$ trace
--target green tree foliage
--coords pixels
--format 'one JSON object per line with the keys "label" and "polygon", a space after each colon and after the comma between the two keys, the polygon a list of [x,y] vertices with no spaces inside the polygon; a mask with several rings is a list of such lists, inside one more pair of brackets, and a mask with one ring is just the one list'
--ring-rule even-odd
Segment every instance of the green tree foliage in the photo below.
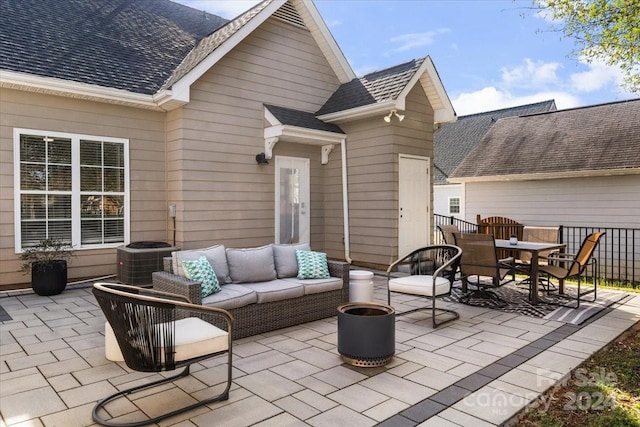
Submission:
{"label": "green tree foliage", "polygon": [[533,0],[538,10],[553,18],[558,23],[553,29],[563,32],[566,37],[573,38],[578,49],[573,54],[584,58],[588,61],[602,61],[607,64],[620,67],[624,74],[624,84],[627,89],[633,92],[640,93],[640,0]]}

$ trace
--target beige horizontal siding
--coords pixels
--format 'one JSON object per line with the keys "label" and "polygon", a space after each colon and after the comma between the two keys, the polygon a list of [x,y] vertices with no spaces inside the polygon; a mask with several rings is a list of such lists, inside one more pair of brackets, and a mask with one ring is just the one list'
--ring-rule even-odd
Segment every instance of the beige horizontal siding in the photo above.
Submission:
{"label": "beige horizontal siding", "polygon": [[[221,243],[229,247],[256,246],[274,242],[275,226],[274,210],[275,206],[274,159],[267,165],[256,165],[255,155],[264,151],[264,103],[315,112],[337,87],[339,83],[309,33],[276,20],[269,20],[239,45],[192,86],[190,103],[176,112],[169,113],[167,122],[169,134],[167,151],[168,173],[168,200],[177,205],[177,244],[185,248],[201,247]],[[314,248],[323,246],[325,220],[323,182],[325,172],[320,162],[320,147],[281,142],[275,146],[274,154],[311,159],[311,235]]]}
{"label": "beige horizontal siding", "polygon": [[[0,288],[30,281],[30,277],[17,271],[20,264],[15,248],[13,201],[14,197],[13,178],[13,128],[21,128],[129,139],[130,160],[131,218],[131,240],[165,240],[167,234],[164,160],[164,113],[142,110],[110,104],[103,104],[74,99],[7,89],[0,89],[0,209],[2,224],[0,228]],[[69,262],[69,280],[81,277],[112,274],[116,274],[116,249],[76,250],[76,256]]]}

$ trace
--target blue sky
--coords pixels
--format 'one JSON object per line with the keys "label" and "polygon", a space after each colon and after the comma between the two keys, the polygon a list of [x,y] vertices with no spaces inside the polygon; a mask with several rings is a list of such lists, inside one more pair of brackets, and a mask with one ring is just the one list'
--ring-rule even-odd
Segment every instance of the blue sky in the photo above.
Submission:
{"label": "blue sky", "polygon": [[[625,91],[620,85],[622,75],[618,69],[601,64],[589,64],[584,60],[568,56],[575,48],[572,40],[562,38],[560,33],[549,31],[552,23],[535,14],[527,0],[518,1],[502,0],[489,1],[479,0],[314,0],[316,6],[357,76],[429,55],[435,65],[458,116],[546,100],[554,98],[559,109],[610,102],[638,97]],[[230,19],[258,3],[259,1],[173,0]]]}

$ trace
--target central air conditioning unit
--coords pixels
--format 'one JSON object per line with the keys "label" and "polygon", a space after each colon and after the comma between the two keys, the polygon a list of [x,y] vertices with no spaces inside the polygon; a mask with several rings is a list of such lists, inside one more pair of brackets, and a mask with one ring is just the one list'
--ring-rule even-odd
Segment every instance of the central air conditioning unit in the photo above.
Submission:
{"label": "central air conditioning unit", "polygon": [[117,280],[125,284],[139,286],[152,285],[152,272],[164,271],[163,258],[171,256],[171,252],[180,250],[181,249],[164,242],[156,242],[143,241],[139,242],[134,242],[126,246],[117,247]]}

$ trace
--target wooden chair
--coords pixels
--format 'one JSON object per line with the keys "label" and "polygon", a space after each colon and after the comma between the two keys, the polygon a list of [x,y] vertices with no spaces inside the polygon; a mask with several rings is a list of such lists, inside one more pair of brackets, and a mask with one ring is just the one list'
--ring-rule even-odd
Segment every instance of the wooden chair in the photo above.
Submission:
{"label": "wooden chair", "polygon": [[[454,233],[456,244],[463,252],[460,262],[460,268],[462,279],[462,288],[465,294],[461,302],[471,305],[481,305],[485,304],[473,302],[479,300],[490,300],[494,306],[504,307],[508,304],[488,289],[496,288],[507,283],[512,280],[502,282],[506,276],[514,271],[514,258],[499,259],[493,235],[487,234]],[[488,284],[481,281],[481,277],[492,277],[492,282]],[[475,285],[476,290],[468,292],[468,283]],[[476,276],[477,280],[473,282],[469,281],[469,276]]]}
{"label": "wooden chair", "polygon": [[[436,308],[436,298],[450,295],[453,279],[445,276],[445,271],[455,271],[462,252],[459,247],[451,245],[434,245],[418,249],[392,263],[387,270],[388,305],[391,305],[391,292],[398,293],[423,296],[431,301],[431,307],[421,307],[396,314],[401,315],[421,310],[431,310],[433,328],[459,318],[458,313],[453,310]],[[440,322],[436,320],[439,315],[450,313],[449,318]],[[406,273],[398,277],[397,273]]]}
{"label": "wooden chair", "polygon": [[[595,232],[585,237],[577,254],[560,253],[556,254],[551,254],[548,258],[550,262],[549,265],[543,265],[539,267],[539,272],[546,275],[549,280],[553,277],[559,280],[563,280],[571,278],[577,278],[577,285],[576,304],[575,308],[579,308],[582,296],[594,293],[592,302],[595,301],[597,296],[597,283],[598,277],[597,260],[593,254],[600,240],[606,233],[604,232]],[[581,277],[588,265],[592,267],[593,287],[581,293]],[[567,295],[560,294],[567,298],[572,298]]]}
{"label": "wooden chair", "polygon": [[[93,289],[93,293],[105,316],[115,336],[126,365],[134,371],[149,372],[173,371],[178,368],[185,367],[177,374],[151,382],[122,390],[99,401],[93,408],[93,420],[100,424],[110,426],[139,426],[155,423],[159,421],[207,404],[228,399],[232,378],[232,341],[231,337],[232,317],[225,310],[186,303],[186,298],[178,295],[131,286],[107,283],[95,283]],[[224,353],[226,353],[227,373],[226,385],[220,394],[165,413],[150,419],[134,422],[118,423],[103,419],[99,413],[105,405],[119,397],[173,381],[189,375],[190,365]],[[210,320],[214,318],[225,323],[228,329],[221,329],[204,320]]]}

